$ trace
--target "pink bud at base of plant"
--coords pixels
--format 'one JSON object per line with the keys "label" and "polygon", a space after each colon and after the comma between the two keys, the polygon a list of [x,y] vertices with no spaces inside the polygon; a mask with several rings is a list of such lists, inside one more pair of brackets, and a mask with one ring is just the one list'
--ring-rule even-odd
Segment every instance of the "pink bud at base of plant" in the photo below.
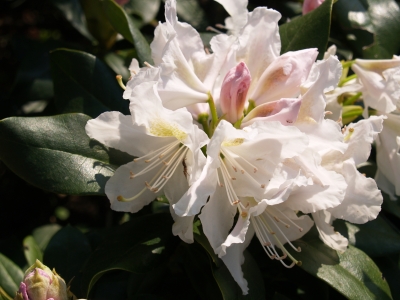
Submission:
{"label": "pink bud at base of plant", "polygon": [[237,66],[231,69],[226,75],[222,84],[220,98],[220,106],[226,120],[232,123],[234,123],[243,117],[243,110],[245,105],[247,93],[251,82],[251,77],[250,72],[244,62],[240,62]]}
{"label": "pink bud at base of plant", "polygon": [[310,12],[320,6],[324,1],[325,0],[304,0],[302,12],[303,16],[304,15]]}

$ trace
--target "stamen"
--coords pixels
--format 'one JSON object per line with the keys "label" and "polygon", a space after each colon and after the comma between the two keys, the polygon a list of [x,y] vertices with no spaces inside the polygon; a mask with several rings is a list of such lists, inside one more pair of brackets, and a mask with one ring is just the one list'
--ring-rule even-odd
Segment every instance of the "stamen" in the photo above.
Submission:
{"label": "stamen", "polygon": [[153,68],[155,67],[153,66],[147,62],[146,61],[143,63],[146,67]]}
{"label": "stamen", "polygon": [[134,174],[131,170],[130,172],[130,179],[133,179],[135,175]]}
{"label": "stamen", "polygon": [[209,26],[205,29],[208,31],[210,31],[214,32],[218,34],[224,34],[224,33],[210,26]]}
{"label": "stamen", "polygon": [[265,184],[261,184],[261,188],[265,188],[267,186]]}
{"label": "stamen", "polygon": [[334,113],[330,111],[326,111],[325,110],[324,115],[331,115]]}
{"label": "stamen", "polygon": [[283,216],[291,223],[297,228],[298,228],[301,233],[303,230],[304,229],[299,226],[284,214],[277,208],[273,208],[275,209]]}
{"label": "stamen", "polygon": [[125,85],[122,81],[122,76],[120,75],[116,75],[116,78],[118,83],[123,90],[126,90],[126,86]]}

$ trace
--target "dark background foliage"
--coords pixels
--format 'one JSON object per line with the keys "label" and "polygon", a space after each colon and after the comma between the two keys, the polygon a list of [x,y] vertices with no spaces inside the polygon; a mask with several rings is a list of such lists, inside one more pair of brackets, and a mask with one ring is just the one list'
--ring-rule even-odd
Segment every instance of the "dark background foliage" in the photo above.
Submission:
{"label": "dark background foliage", "polygon": [[[196,227],[196,243],[189,245],[172,236],[170,230],[172,222],[165,203],[155,202],[136,214],[117,213],[111,210],[101,188],[113,169],[131,158],[123,154],[91,143],[82,130],[88,117],[74,114],[57,117],[21,119],[6,119],[0,127],[0,252],[16,264],[14,281],[6,292],[13,296],[12,288],[18,285],[21,276],[19,268],[23,270],[36,258],[41,258],[71,283],[71,290],[79,297],[88,297],[96,299],[242,299],[239,289],[220,260],[214,256],[201,233],[201,226]],[[142,62],[150,57],[144,42],[151,42],[155,26],[164,19],[162,2],[157,0],[147,1],[131,0],[124,6],[125,13],[109,0],[8,0],[0,2],[0,118],[53,116],[62,113],[83,113],[93,118],[105,110],[118,110],[129,114],[114,76],[120,73],[126,81],[129,77],[127,69],[132,58],[136,57]],[[251,290],[248,299],[295,299],[390,298],[385,283],[389,283],[393,299],[399,298],[400,209],[399,202],[385,199],[382,212],[377,220],[364,225],[354,225],[339,221],[334,225],[354,245],[343,255],[338,255],[320,242],[314,230],[298,243],[304,250],[299,257],[303,262],[303,268],[284,269],[278,262],[267,258],[255,239],[246,252],[244,271]],[[337,44],[340,59],[363,58],[389,58],[400,50],[400,17],[392,10],[399,3],[391,0],[340,0],[333,6],[332,23],[330,27],[330,0],[314,15],[301,17],[301,1],[249,1],[249,11],[260,5],[278,10],[282,15],[280,30],[284,52],[313,46],[319,48],[321,55],[328,44]],[[92,178],[97,185],[79,189],[79,184],[60,179],[72,167],[61,164],[65,157],[47,155],[35,150],[35,143],[46,144],[48,151],[73,147],[76,140],[80,141],[72,152],[110,167],[101,180]],[[219,3],[209,0],[178,0],[178,18],[192,24],[201,34],[206,47],[213,33],[206,27],[222,24],[228,15]],[[348,19],[348,11],[357,11],[364,14],[364,24]],[[372,178],[376,169],[372,151],[370,162],[362,171]],[[60,129],[63,122],[70,122],[67,132],[80,132],[82,137],[70,137]],[[33,153],[44,169],[39,177],[37,166],[27,158]],[[6,258],[0,256],[0,272],[11,269]],[[55,135],[34,134],[38,127],[42,133],[47,129]],[[341,288],[350,282],[352,293]],[[373,8],[380,4],[379,15]],[[128,22],[135,28],[127,31]],[[372,265],[370,256],[380,269]]]}

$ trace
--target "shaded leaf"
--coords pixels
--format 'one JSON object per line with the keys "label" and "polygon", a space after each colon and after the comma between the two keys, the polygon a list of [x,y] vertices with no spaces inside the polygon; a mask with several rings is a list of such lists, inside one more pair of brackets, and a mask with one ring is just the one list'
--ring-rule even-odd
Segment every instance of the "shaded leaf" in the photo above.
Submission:
{"label": "shaded leaf", "polygon": [[386,281],[382,278],[382,274],[373,261],[363,252],[355,247],[351,246],[342,254],[338,253],[327,246],[319,239],[315,231],[310,231],[304,238],[293,243],[296,247],[301,247],[301,252],[294,254],[296,258],[302,261],[302,268],[309,273],[321,279],[348,298],[349,299],[392,299],[389,287]]}
{"label": "shaded leaf", "polygon": [[43,261],[43,254],[37,243],[33,236],[29,236],[25,237],[23,241],[24,254],[26,259],[29,266],[33,265],[36,261],[36,259]]}
{"label": "shaded leaf", "polygon": [[152,270],[162,263],[168,254],[174,247],[173,245],[177,239],[172,236],[171,232],[172,220],[170,214],[154,214],[136,218],[117,227],[114,232],[107,237],[104,242],[97,247],[90,257],[83,271],[82,284],[83,288],[88,294],[98,280],[107,272],[113,270],[123,270],[141,274],[144,274]]}
{"label": "shaded leaf", "polygon": [[400,299],[400,287],[399,283],[400,273],[400,258],[398,253],[393,255],[385,256],[383,257],[375,258],[374,261],[382,272],[382,275],[388,283],[390,287],[393,299]]}
{"label": "shaded leaf", "polygon": [[152,21],[156,16],[160,8],[161,2],[161,0],[135,0],[133,1],[129,1],[124,7],[125,11],[130,14],[134,13],[135,14],[139,16],[143,21],[146,24]]}
{"label": "shaded leaf", "polygon": [[177,1],[177,12],[178,16],[196,28],[202,27],[204,28],[208,26],[207,20],[205,17],[205,13],[204,11],[197,0],[187,0],[185,1]]}
{"label": "shaded leaf", "polygon": [[45,225],[37,228],[34,230],[32,234],[35,240],[41,251],[44,251],[49,242],[55,233],[59,231],[61,228],[61,226],[57,224],[48,224],[50,225]]}
{"label": "shaded leaf", "polygon": [[44,253],[44,264],[48,266],[51,269],[55,268],[58,274],[68,283],[73,277],[77,276],[79,272],[82,268],[84,263],[92,251],[89,242],[84,234],[77,229],[70,226],[66,226],[57,232],[50,241]]}
{"label": "shaded leaf", "polygon": [[81,4],[79,0],[51,0],[52,4],[56,6],[64,16],[71,24],[74,27],[84,36],[91,40],[95,39],[93,37],[87,29],[86,18],[82,9]]}
{"label": "shaded leaf", "polygon": [[318,48],[319,54],[317,59],[322,59],[326,50],[330,31],[331,18],[332,10],[333,0],[327,0],[315,10],[303,16],[295,18],[289,22],[284,24],[279,27],[279,31],[282,43],[281,54],[291,51],[301,50],[308,48]]}
{"label": "shaded leaf", "polygon": [[22,282],[24,276],[24,272],[15,264],[9,259],[5,256],[0,253],[0,287],[10,296],[14,296],[16,291],[18,291],[20,283]]}
{"label": "shaded leaf", "polygon": [[151,52],[150,47],[147,41],[142,34],[136,27],[132,18],[126,14],[126,12],[116,3],[112,0],[105,0],[101,3],[103,3],[104,7],[104,11],[108,19],[117,32],[118,32],[126,39],[134,45],[138,56],[138,60],[142,66],[144,62],[152,63]]}
{"label": "shaded leaf", "polygon": [[370,221],[364,224],[354,224],[340,220],[335,221],[334,226],[335,230],[339,231],[342,235],[348,238],[350,244],[358,248],[363,251],[368,255],[372,257],[389,255],[400,252],[400,234],[391,223],[379,215],[376,220]]}
{"label": "shaded leaf", "polygon": [[86,135],[85,126],[90,117],[82,114],[66,114],[49,117],[39,117],[31,118],[13,117],[0,121],[0,158],[14,173],[33,185],[52,192],[65,194],[82,195],[103,195],[105,184],[109,177],[113,175],[116,166],[127,162],[132,159],[126,154],[113,149],[109,149]]}
{"label": "shaded leaf", "polygon": [[79,51],[64,49],[60,49],[52,52],[50,58],[54,83],[55,97],[55,102],[59,111],[64,113],[71,112],[81,112],[89,115],[95,117],[104,112],[110,110],[119,111],[125,114],[129,114],[129,101],[123,100],[122,95],[123,91],[116,81],[115,76],[106,65],[97,58],[91,54]]}
{"label": "shaded leaf", "polygon": [[338,1],[334,8],[334,14],[338,17],[339,23],[344,30],[354,37],[348,42],[365,58],[378,59],[391,58],[393,54],[396,54],[400,48],[400,42],[399,38],[400,32],[400,11],[398,3],[393,0],[354,0],[352,1]]}

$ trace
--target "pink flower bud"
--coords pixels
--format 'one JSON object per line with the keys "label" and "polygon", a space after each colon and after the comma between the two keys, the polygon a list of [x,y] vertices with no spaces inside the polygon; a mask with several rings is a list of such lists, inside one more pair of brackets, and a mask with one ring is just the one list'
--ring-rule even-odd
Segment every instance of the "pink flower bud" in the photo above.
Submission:
{"label": "pink flower bud", "polygon": [[302,12],[303,16],[304,15],[310,12],[320,6],[324,1],[325,0],[304,0]]}
{"label": "pink flower bud", "polygon": [[44,299],[49,300],[68,300],[67,292],[67,288],[65,282],[54,270],[52,271],[38,260],[35,261],[37,262],[33,265],[26,271],[24,279],[21,283],[18,291],[14,299],[17,300],[40,300]]}
{"label": "pink flower bud", "polygon": [[227,121],[234,123],[240,119],[243,115],[243,110],[245,105],[247,93],[251,82],[251,77],[250,72],[244,62],[240,62],[238,65],[230,70],[225,77],[221,87],[220,102],[221,109]]}

